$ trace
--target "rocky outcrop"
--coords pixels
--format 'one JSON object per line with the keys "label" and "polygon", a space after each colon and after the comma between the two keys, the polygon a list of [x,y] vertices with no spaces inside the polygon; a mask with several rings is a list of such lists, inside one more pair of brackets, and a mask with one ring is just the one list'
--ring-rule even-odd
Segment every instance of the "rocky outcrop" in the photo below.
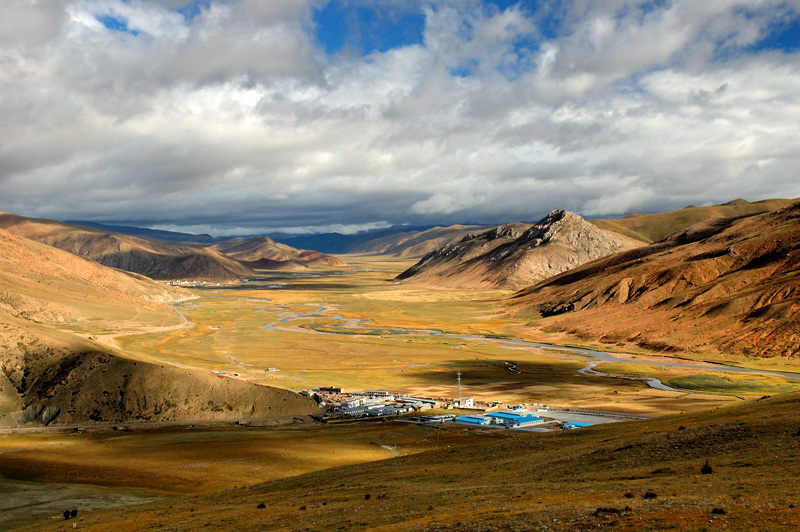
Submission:
{"label": "rocky outcrop", "polygon": [[437,249],[424,256],[416,265],[401,274],[396,279],[450,287],[486,287],[499,286],[516,288],[532,284],[585,263],[611,254],[641,246],[642,242],[595,227],[576,214],[558,209],[533,225],[516,223],[508,224],[475,234],[469,234],[460,241]]}

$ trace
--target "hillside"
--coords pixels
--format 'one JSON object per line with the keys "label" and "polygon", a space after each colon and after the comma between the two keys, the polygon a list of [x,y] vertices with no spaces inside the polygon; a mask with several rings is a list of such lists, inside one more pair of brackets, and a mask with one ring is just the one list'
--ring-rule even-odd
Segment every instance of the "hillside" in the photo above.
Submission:
{"label": "hillside", "polygon": [[154,279],[188,279],[215,282],[231,282],[254,274],[251,270],[214,250],[168,244],[128,235],[109,233],[93,228],[75,226],[51,220],[27,218],[11,214],[0,214],[0,228],[17,236],[37,241],[95,261],[106,266],[141,274]]}
{"label": "hillside", "polygon": [[190,292],[177,288],[164,286],[140,275],[112,269],[52,247],[12,235],[0,228],[0,312],[28,320],[63,325],[91,325],[97,327],[124,326],[143,322],[161,324],[176,323],[180,321],[166,305],[167,302],[191,297]]}
{"label": "hillside", "polygon": [[367,254],[380,254],[401,257],[420,257],[440,247],[459,241],[469,234],[484,230],[489,227],[476,225],[453,225],[444,227],[439,226],[423,230],[414,230],[396,233],[371,240],[358,245],[351,249],[350,253]]}
{"label": "hillside", "polygon": [[613,231],[647,243],[653,243],[697,223],[714,218],[731,218],[767,212],[792,204],[795,200],[787,199],[770,199],[752,202],[741,199],[737,199],[726,203],[705,207],[688,206],[684,209],[652,214],[642,214],[636,213],[617,219],[596,219],[589,221],[604,230]]}
{"label": "hillside", "polygon": [[321,253],[316,251],[296,249],[288,245],[279,243],[268,237],[260,236],[245,239],[238,238],[215,244],[210,248],[216,251],[253,268],[272,269],[299,269],[321,267],[344,267],[348,264],[333,256]]}
{"label": "hillside", "polygon": [[316,404],[291,393],[231,379],[221,379],[210,373],[155,365],[126,358],[83,336],[78,336],[54,328],[89,331],[176,325],[182,322],[165,303],[192,296],[183,289],[164,286],[142,276],[109,268],[58,249],[12,235],[0,229],[0,346],[0,426],[132,421],[149,421],[263,417],[305,414],[316,410]]}
{"label": "hillside", "polygon": [[742,357],[784,357],[787,363],[797,362],[800,347],[800,201],[769,213],[742,218],[708,220],[677,233],[658,243],[605,258],[523,290],[509,302],[512,312],[552,316],[547,325],[583,337],[612,342],[626,342],[657,350],[724,354]]}
{"label": "hillside", "polygon": [[304,415],[317,411],[316,403],[288,391],[253,384],[241,380],[218,377],[209,372],[154,364],[130,359],[114,353],[95,342],[0,313],[0,338],[7,347],[1,354],[2,368],[0,375],[0,427],[130,422],[258,418]]}
{"label": "hillside", "polygon": [[616,530],[627,531],[674,530],[791,531],[800,527],[800,507],[794,487],[800,463],[797,428],[800,424],[800,394],[789,394],[699,413],[669,416],[652,420],[599,425],[585,429],[542,434],[491,429],[461,430],[484,435],[469,444],[359,465],[340,467],[267,483],[198,496],[176,498],[137,507],[87,512],[79,525],[98,531],[160,529],[341,530],[560,531]]}
{"label": "hillside", "polygon": [[554,211],[534,225],[515,223],[505,225],[475,234],[469,234],[459,241],[437,249],[424,256],[416,265],[399,275],[396,280],[440,286],[465,288],[498,286],[519,287],[532,284],[592,260],[620,251],[638,247],[642,243],[627,237],[599,229],[570,211]]}

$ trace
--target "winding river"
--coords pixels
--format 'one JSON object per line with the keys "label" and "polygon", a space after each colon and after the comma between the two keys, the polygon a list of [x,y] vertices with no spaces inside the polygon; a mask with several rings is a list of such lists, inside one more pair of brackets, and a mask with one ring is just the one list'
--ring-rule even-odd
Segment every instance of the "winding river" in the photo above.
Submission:
{"label": "winding river", "polygon": [[[550,356],[587,361],[586,365],[577,371],[583,374],[601,377],[618,378],[643,381],[652,388],[674,392],[713,394],[709,392],[697,392],[668,386],[659,379],[651,377],[643,377],[603,373],[593,368],[602,362],[614,362],[690,369],[730,373],[781,377],[794,380],[800,380],[800,373],[752,369],[713,363],[698,363],[670,361],[648,357],[641,359],[618,356],[612,353],[583,348],[509,338],[499,338],[488,336],[453,334],[433,329],[409,329],[394,327],[380,327],[382,334],[368,335],[372,338],[401,337],[438,337],[503,346],[541,354],[543,350]],[[374,322],[369,319],[346,318],[339,314],[328,314],[332,309],[323,305],[306,304],[315,309],[307,313],[292,312],[284,308],[258,308],[256,312],[281,310],[278,321],[265,324],[261,328],[270,331],[278,331],[287,333],[363,337],[364,333],[353,329]],[[335,331],[324,331],[289,325],[290,321],[321,316],[340,323],[332,327]],[[266,290],[287,288],[291,283],[274,284],[258,287]],[[269,299],[243,298],[233,298],[234,301],[240,301],[266,303]],[[200,305],[197,301],[189,301],[178,305],[187,307]],[[189,327],[191,324],[185,316],[179,313]],[[215,292],[220,295],[228,290]]]}

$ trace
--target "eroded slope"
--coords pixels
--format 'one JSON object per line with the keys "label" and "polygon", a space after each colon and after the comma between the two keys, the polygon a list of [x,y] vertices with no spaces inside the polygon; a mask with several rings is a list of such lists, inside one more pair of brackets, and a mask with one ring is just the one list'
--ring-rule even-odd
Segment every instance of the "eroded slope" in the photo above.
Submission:
{"label": "eroded slope", "polygon": [[635,343],[650,349],[734,354],[747,357],[786,357],[787,361],[796,359],[800,351],[800,202],[770,213],[739,219],[716,219],[697,224],[658,243],[602,259],[524,290],[511,300],[511,308],[518,313],[530,312],[559,317],[551,326],[588,338]]}
{"label": "eroded slope", "polygon": [[547,278],[603,256],[640,246],[642,243],[627,237],[599,229],[572,212],[560,210],[552,212],[534,225],[515,223],[503,225],[480,233],[468,235],[460,241],[435,250],[425,256],[414,266],[400,275],[397,279],[440,286],[465,288],[502,286],[507,287],[522,287]]}

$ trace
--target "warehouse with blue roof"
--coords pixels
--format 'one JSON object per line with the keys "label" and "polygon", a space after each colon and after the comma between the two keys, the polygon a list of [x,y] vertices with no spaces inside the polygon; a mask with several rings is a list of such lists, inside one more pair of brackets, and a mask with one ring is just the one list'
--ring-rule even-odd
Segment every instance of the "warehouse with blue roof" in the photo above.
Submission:
{"label": "warehouse with blue roof", "polygon": [[544,419],[534,415],[525,413],[504,411],[499,411],[497,412],[487,413],[485,416],[492,419],[493,424],[501,424],[512,427],[522,427],[544,423]]}

